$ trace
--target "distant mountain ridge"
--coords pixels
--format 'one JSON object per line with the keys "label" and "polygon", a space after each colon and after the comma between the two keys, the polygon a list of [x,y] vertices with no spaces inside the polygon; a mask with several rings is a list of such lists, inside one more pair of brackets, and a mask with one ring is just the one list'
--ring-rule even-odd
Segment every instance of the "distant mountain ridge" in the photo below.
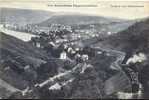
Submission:
{"label": "distant mountain ridge", "polygon": [[54,13],[49,11],[36,10],[26,9],[10,8],[1,8],[0,11],[0,23],[16,24],[21,25],[32,24],[39,23],[49,18],[50,18],[50,16]]}
{"label": "distant mountain ridge", "polygon": [[[104,23],[105,24],[111,22],[121,22],[122,20],[123,19],[109,18],[98,16],[94,16],[82,14],[62,14],[60,15],[56,14],[52,16],[52,17],[45,21],[39,24],[39,25],[46,26],[51,23],[58,24],[68,25],[72,25],[76,24],[77,25],[82,24],[86,24],[91,23],[89,24],[96,23],[102,23],[100,24]],[[123,21],[125,21],[124,19]]]}
{"label": "distant mountain ridge", "polygon": [[47,27],[52,24],[56,24],[67,25],[71,26],[75,29],[80,30],[92,30],[94,28],[97,32],[101,33],[106,34],[107,32],[116,33],[127,28],[135,22],[135,20],[127,20],[115,18],[99,16],[88,15],[82,14],[76,14],[72,13],[72,14],[67,13],[63,14],[55,13],[55,14],[45,21],[42,22],[38,24],[37,25],[45,27]]}

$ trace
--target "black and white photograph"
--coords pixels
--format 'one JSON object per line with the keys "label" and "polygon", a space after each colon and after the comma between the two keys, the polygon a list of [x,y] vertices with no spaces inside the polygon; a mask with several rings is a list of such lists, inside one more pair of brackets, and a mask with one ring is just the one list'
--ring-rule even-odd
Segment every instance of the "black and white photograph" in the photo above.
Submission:
{"label": "black and white photograph", "polygon": [[17,0],[12,1],[10,0],[0,0],[0,99],[149,99],[149,2],[145,1],[117,1],[115,0],[111,1],[93,0],[94,2],[87,0],[67,0],[63,1],[59,0],[36,0],[22,0],[22,2]]}

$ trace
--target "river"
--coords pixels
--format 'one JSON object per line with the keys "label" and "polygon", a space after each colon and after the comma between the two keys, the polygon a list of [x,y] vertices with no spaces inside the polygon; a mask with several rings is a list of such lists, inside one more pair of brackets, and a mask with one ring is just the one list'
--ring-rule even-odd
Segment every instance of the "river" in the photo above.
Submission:
{"label": "river", "polygon": [[0,27],[0,32],[4,32],[4,33],[12,36],[24,41],[27,42],[30,40],[31,40],[32,37],[36,37],[36,35],[30,33],[22,32],[15,31],[6,29],[7,28]]}

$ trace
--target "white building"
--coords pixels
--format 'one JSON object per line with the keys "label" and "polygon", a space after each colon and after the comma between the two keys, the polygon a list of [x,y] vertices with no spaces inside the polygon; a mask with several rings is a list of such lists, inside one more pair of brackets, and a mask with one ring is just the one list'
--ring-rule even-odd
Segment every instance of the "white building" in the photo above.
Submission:
{"label": "white building", "polygon": [[63,51],[60,55],[60,59],[67,59],[67,55],[65,51]]}

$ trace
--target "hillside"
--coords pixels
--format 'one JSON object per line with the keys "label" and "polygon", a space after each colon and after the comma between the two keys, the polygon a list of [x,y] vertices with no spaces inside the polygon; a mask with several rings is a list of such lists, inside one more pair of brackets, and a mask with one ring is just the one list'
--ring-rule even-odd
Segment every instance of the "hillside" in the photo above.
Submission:
{"label": "hillside", "polygon": [[4,33],[0,32],[0,38],[1,36],[0,44],[1,54],[0,58],[1,60],[5,60],[7,57],[8,56],[14,57],[12,56],[18,57],[16,56],[20,57],[26,61],[26,63],[31,63],[37,65],[39,64],[37,62],[41,63],[41,62],[45,61],[43,60],[48,58],[46,54],[42,51],[32,46],[28,43],[22,41],[14,37],[7,35]]}
{"label": "hillside", "polygon": [[111,36],[107,38],[103,41],[101,41],[95,44],[95,46],[99,46],[105,48],[110,48],[126,52],[126,53],[131,55],[136,52],[141,51],[139,52],[149,53],[149,25],[149,18],[147,19],[145,19],[139,22],[136,22],[136,23],[125,30]]}
{"label": "hillside", "polygon": [[[56,77],[56,75],[54,76],[55,73],[58,76],[62,75],[57,73],[58,67],[63,67],[63,60],[57,61],[59,60],[54,60],[50,59],[50,60],[45,60],[49,58],[43,52],[36,48],[31,46],[31,45],[16,38],[5,34],[1,32],[0,35],[1,39],[0,44],[0,49],[1,53],[0,60],[0,79],[6,82],[12,87],[13,87],[22,91],[27,87],[33,85],[31,84],[35,85],[34,81],[37,82],[44,82],[51,74],[51,78]],[[62,87],[67,90],[64,91],[60,89],[60,90],[53,92],[49,94],[45,91],[49,88],[53,86],[46,86],[43,91],[39,90],[39,92],[43,95],[38,95],[42,98],[54,97],[57,98],[62,97],[60,96],[71,98],[80,98],[84,96],[87,97],[92,98],[96,98],[99,94],[100,96],[98,97],[102,97],[102,93],[99,92],[100,88],[103,92],[103,84],[102,80],[111,76],[112,75],[105,70],[105,69],[109,69],[110,64],[115,60],[115,57],[109,57],[105,56],[104,58],[100,55],[98,56],[101,56],[104,60],[99,63],[94,63],[95,68],[94,69],[93,65],[91,69],[85,70],[85,72],[81,73],[82,68],[82,65],[85,67],[86,65],[82,64],[81,63],[74,66],[72,70],[70,70],[70,73],[74,73],[73,74],[62,77],[62,84],[69,84],[68,85],[68,87]],[[99,66],[104,64],[106,60],[108,60],[108,64],[103,67],[109,67],[107,68],[103,68],[103,69]],[[78,94],[78,92],[82,86],[83,86],[83,90],[82,90]],[[59,79],[54,81],[58,84],[59,83]],[[35,97],[31,97],[27,95],[26,97],[29,98],[33,98]],[[104,72],[106,76],[101,77]],[[67,94],[66,95],[60,94],[59,95],[59,91],[61,93]],[[45,64],[40,64],[45,62],[46,61],[48,62]],[[71,83],[71,78],[76,80],[72,81]],[[78,87],[75,90],[74,87]],[[37,65],[39,65],[38,69]],[[1,91],[4,89],[0,89]],[[48,95],[45,94],[47,93]],[[63,82],[64,79],[64,83]]]}
{"label": "hillside", "polygon": [[[1,79],[5,81],[10,85],[18,89],[22,90],[26,88],[27,86],[31,85],[31,81],[37,79],[37,75],[39,74],[37,71],[38,69],[41,65],[46,63],[48,58],[50,58],[50,56],[47,56],[45,52],[42,51],[35,47],[34,47],[28,43],[18,39],[12,36],[6,34],[2,32],[0,32],[0,69],[0,79]],[[1,92],[3,89],[0,90]],[[43,70],[45,68],[44,66]],[[39,75],[42,76],[42,74]],[[27,71],[26,69],[27,67]]]}

